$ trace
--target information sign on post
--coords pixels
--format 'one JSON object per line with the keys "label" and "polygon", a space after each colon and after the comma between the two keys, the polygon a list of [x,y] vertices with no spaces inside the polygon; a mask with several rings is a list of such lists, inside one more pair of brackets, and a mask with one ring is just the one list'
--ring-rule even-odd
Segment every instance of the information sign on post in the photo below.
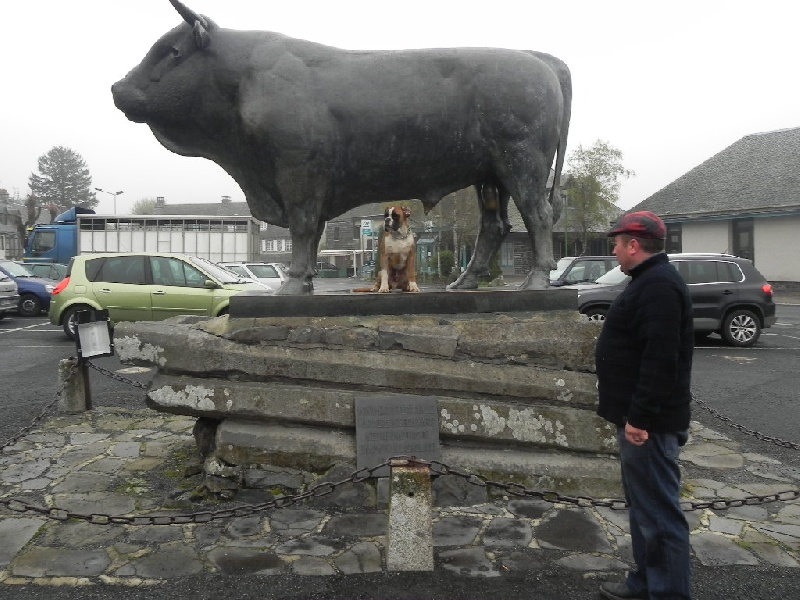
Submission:
{"label": "information sign on post", "polygon": [[79,359],[83,360],[94,357],[114,355],[114,345],[112,340],[111,327],[108,310],[83,310],[77,312],[76,350]]}
{"label": "information sign on post", "polygon": [[[441,456],[437,402],[434,397],[388,395],[376,397],[356,399],[355,407],[357,455],[357,468],[372,468],[393,456],[412,456],[422,460],[439,460]],[[375,476],[384,477],[389,475],[389,467],[387,466],[375,472]]]}

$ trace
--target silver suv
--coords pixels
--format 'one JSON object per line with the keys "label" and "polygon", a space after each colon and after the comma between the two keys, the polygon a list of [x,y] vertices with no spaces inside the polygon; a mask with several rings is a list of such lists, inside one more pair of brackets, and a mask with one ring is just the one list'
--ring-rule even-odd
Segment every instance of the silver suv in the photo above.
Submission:
{"label": "silver suv", "polygon": [[[669,255],[670,262],[678,271],[686,282],[692,296],[695,336],[702,340],[712,333],[718,333],[727,344],[740,347],[752,346],[758,339],[763,328],[771,327],[776,321],[772,287],[748,259],[725,254],[688,253]],[[625,287],[630,279],[617,267],[593,283],[565,287],[578,290],[578,310],[593,320],[604,320],[608,307]]]}

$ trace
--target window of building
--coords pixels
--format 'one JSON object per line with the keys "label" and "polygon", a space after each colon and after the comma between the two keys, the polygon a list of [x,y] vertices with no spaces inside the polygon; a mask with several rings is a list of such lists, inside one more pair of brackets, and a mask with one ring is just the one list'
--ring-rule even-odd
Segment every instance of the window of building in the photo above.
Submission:
{"label": "window of building", "polygon": [[743,219],[733,219],[732,224],[733,248],[733,253],[738,256],[754,261],[753,218],[745,218]]}
{"label": "window of building", "polygon": [[671,223],[666,225],[667,229],[667,235],[665,243],[665,249],[667,253],[678,253],[682,252],[682,223]]}

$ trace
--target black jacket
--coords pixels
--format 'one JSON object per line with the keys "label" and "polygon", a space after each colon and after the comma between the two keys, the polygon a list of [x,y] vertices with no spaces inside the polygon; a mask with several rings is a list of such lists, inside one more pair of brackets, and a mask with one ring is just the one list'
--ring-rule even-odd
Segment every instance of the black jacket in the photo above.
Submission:
{"label": "black jacket", "polygon": [[679,432],[688,429],[690,418],[690,390],[693,344],[692,308],[690,295],[684,281],[669,263],[667,255],[659,252],[631,270],[632,280],[609,308],[596,348],[596,364],[599,398],[598,414],[615,425],[622,426],[627,422],[640,429],[661,432]]}

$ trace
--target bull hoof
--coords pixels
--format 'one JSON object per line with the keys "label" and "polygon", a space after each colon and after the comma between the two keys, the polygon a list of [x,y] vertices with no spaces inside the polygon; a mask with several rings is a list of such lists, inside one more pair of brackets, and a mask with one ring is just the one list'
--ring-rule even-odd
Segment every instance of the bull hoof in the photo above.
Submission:
{"label": "bull hoof", "polygon": [[477,277],[465,271],[457,280],[445,286],[447,290],[465,289],[478,289],[478,281]]}
{"label": "bull hoof", "polygon": [[525,290],[541,290],[549,288],[549,273],[544,271],[531,271],[518,289]]}
{"label": "bull hoof", "polygon": [[313,295],[313,284],[311,280],[305,280],[301,279],[289,278],[282,286],[275,291],[274,295]]}

